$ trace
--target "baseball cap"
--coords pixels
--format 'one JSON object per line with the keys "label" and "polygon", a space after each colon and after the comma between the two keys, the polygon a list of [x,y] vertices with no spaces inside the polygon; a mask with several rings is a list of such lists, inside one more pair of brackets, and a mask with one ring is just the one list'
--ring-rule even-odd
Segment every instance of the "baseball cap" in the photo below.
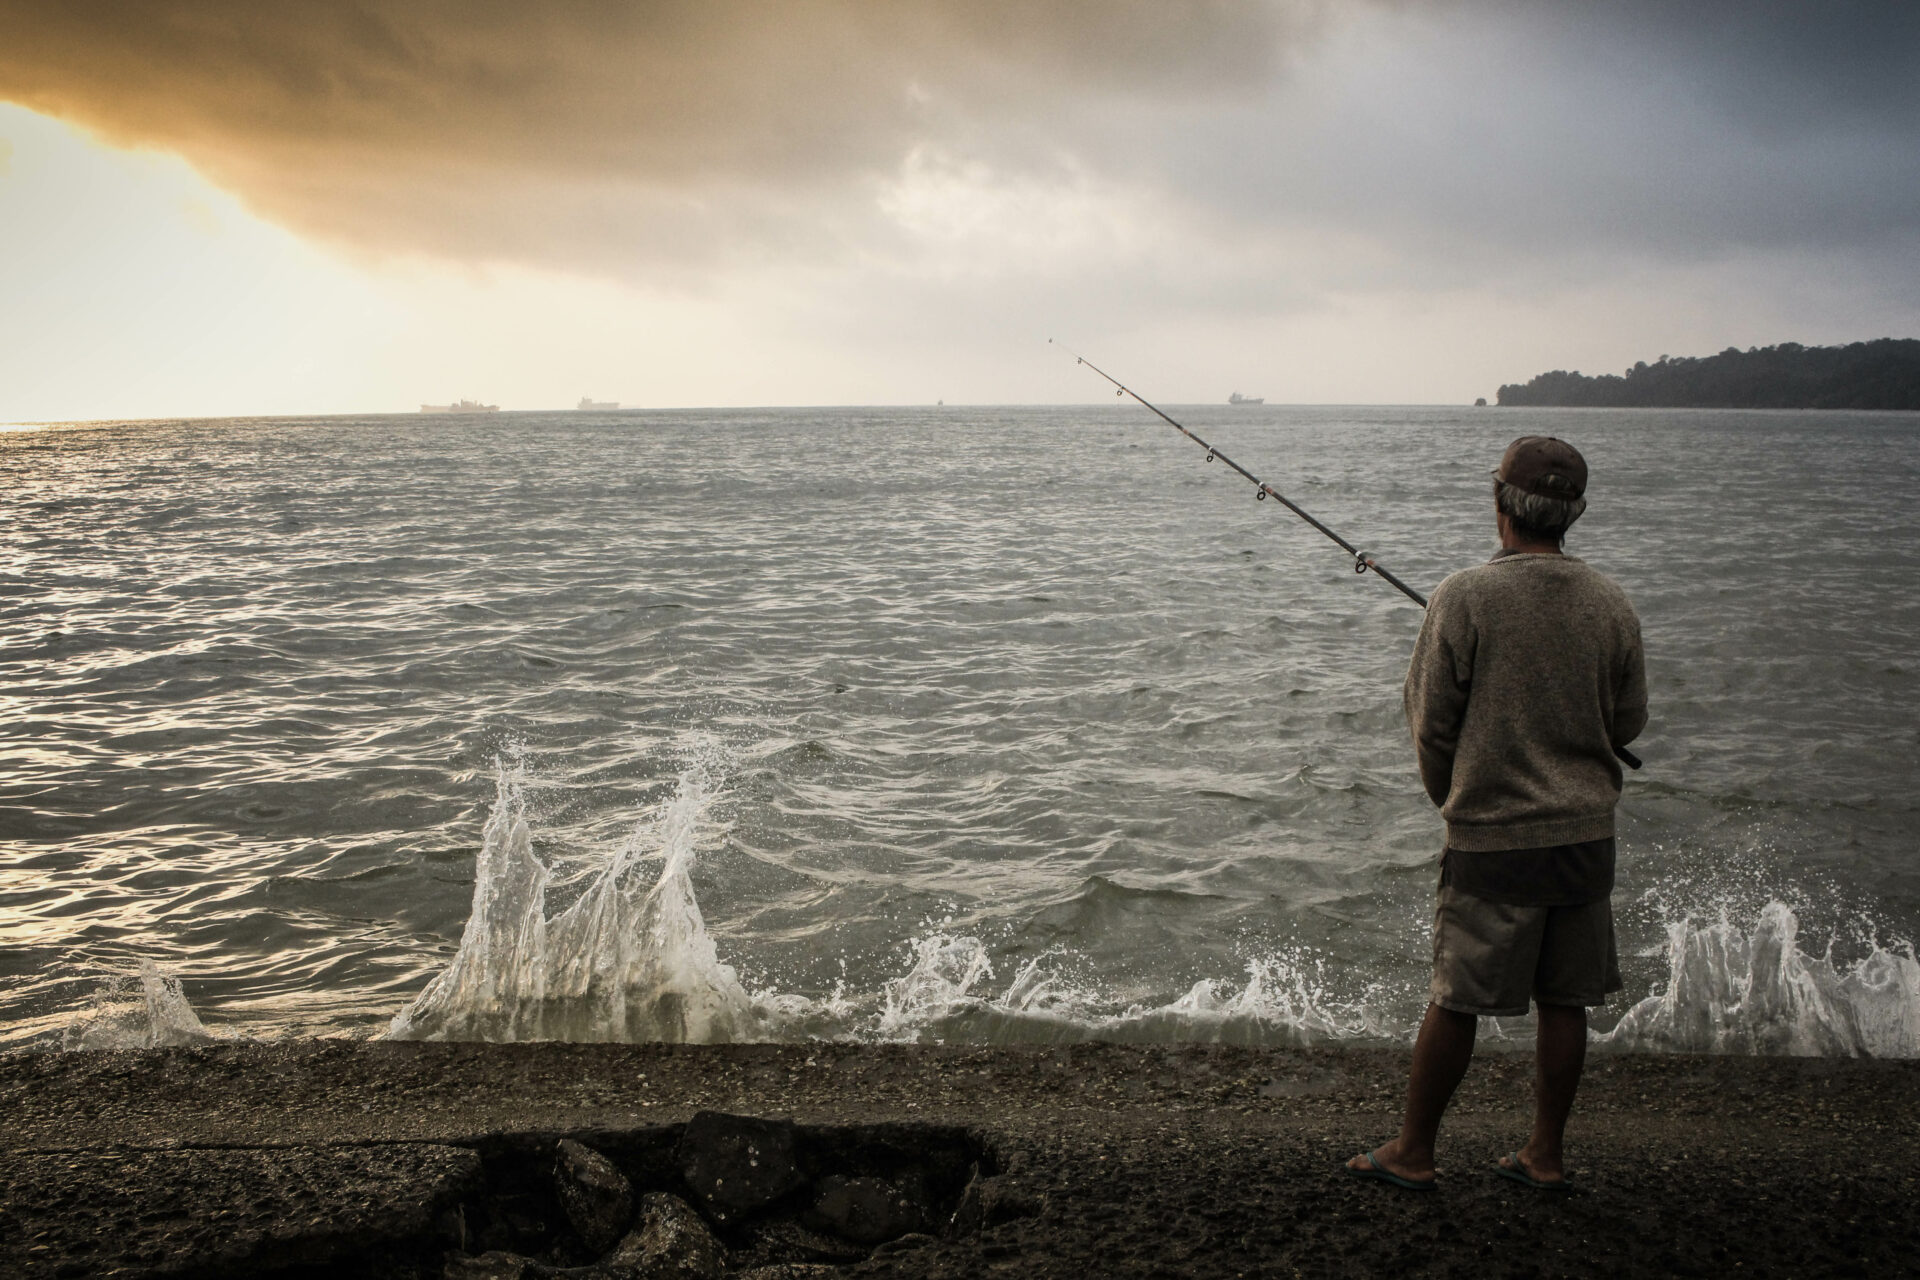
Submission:
{"label": "baseball cap", "polygon": [[1582,455],[1571,445],[1555,437],[1529,436],[1517,439],[1507,449],[1493,477],[1524,491],[1539,496],[1569,500],[1582,497],[1587,483],[1587,465]]}

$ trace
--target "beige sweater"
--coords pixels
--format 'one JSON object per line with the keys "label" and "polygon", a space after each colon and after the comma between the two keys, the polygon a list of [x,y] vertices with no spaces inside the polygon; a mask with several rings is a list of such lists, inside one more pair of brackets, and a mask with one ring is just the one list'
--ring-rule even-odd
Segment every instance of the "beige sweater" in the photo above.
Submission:
{"label": "beige sweater", "polygon": [[1405,683],[1405,704],[1423,783],[1447,822],[1447,846],[1467,853],[1551,846],[1612,837],[1623,773],[1611,747],[1630,743],[1647,723],[1646,690],[1639,621],[1622,588],[1578,559],[1564,556],[1503,552],[1490,562],[1448,576],[1433,593]]}

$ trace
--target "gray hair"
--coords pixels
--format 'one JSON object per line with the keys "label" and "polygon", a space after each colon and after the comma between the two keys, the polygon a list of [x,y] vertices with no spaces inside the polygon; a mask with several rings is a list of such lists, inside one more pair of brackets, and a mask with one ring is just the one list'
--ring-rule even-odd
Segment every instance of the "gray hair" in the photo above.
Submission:
{"label": "gray hair", "polygon": [[1584,512],[1587,504],[1584,498],[1563,499],[1531,493],[1500,480],[1495,480],[1496,510],[1507,516],[1519,534],[1539,540],[1557,542],[1562,540],[1567,530]]}

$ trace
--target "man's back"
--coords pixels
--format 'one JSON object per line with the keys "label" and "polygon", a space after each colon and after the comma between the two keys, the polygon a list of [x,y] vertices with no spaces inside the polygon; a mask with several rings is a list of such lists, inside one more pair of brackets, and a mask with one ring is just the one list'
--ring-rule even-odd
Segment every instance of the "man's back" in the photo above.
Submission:
{"label": "man's back", "polygon": [[1619,586],[1561,551],[1567,529],[1586,511],[1587,463],[1577,449],[1554,437],[1526,436],[1511,443],[1493,474],[1495,523],[1503,550],[1492,562],[1452,575],[1433,592],[1404,691],[1424,786],[1447,819],[1448,842],[1436,891],[1429,1004],[1416,1040],[1401,1131],[1394,1139],[1345,1163],[1346,1174],[1420,1192],[1435,1187],[1434,1153],[1440,1122],[1471,1060],[1479,1018],[1536,1014],[1535,1118],[1530,1138],[1499,1161],[1494,1171],[1535,1191],[1565,1192],[1564,1137],[1585,1058],[1588,1012],[1622,988],[1610,899],[1614,866],[1613,814],[1622,782],[1613,751],[1635,737],[1646,721],[1645,679],[1637,617]]}
{"label": "man's back", "polygon": [[1463,851],[1488,851],[1569,844],[1610,837],[1622,779],[1612,747],[1630,742],[1646,724],[1646,690],[1638,620],[1623,590],[1580,560],[1560,555],[1504,552],[1489,563],[1451,575],[1435,590],[1409,671],[1405,695],[1423,782],[1448,823],[1448,847]]}

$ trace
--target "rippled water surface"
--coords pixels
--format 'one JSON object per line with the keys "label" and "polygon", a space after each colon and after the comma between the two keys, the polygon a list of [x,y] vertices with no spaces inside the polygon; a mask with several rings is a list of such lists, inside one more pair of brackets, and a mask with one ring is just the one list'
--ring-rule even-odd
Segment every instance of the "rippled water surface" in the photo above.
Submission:
{"label": "rippled water surface", "polygon": [[[484,1036],[1373,1039],[1405,1036],[1424,1002],[1427,919],[1442,828],[1417,785],[1398,694],[1420,611],[1137,408],[780,411],[88,424],[0,434],[0,1046],[322,1033]],[[1593,463],[1592,507],[1568,545],[1626,586],[1643,616],[1654,709],[1622,807],[1620,916],[1628,995],[1596,1023],[1628,1046],[1920,1054],[1920,848],[1918,417],[1902,414],[1192,408],[1189,423],[1423,589],[1493,550],[1488,471],[1511,436],[1541,430],[1575,440]]]}

